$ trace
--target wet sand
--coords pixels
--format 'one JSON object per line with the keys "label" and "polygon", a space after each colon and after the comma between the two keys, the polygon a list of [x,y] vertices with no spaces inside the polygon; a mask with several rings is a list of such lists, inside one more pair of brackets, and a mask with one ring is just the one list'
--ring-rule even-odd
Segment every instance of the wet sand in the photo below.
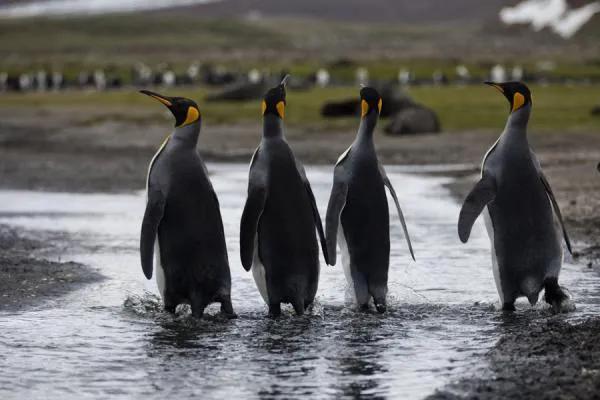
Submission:
{"label": "wet sand", "polygon": [[43,306],[48,299],[59,297],[86,284],[96,282],[102,279],[102,274],[76,262],[50,261],[59,259],[60,250],[57,238],[39,231],[34,235],[40,239],[34,239],[26,232],[2,225],[0,227],[0,311],[18,311],[34,306]]}
{"label": "wet sand", "polygon": [[[101,122],[91,125],[66,123],[72,116],[65,115],[44,119],[26,119],[4,110],[0,125],[0,188],[85,192],[113,192],[143,189],[147,163],[170,128],[167,123],[158,125],[123,122]],[[562,322],[559,317],[550,317],[544,322],[532,322],[528,331],[513,331],[503,336],[485,358],[487,366],[437,392],[431,398],[556,398],[594,398],[600,391],[600,343],[597,339],[600,329],[600,318],[577,325]],[[600,270],[600,174],[596,169],[600,156],[600,133],[547,134],[530,134],[530,141],[537,153],[556,194],[574,243],[575,257],[581,267]],[[0,265],[9,278],[0,283],[0,309],[14,307],[12,299],[24,305],[61,292],[79,283],[92,281],[94,273],[77,264],[45,261],[29,256],[38,245],[4,227],[0,231]],[[399,138],[378,135],[376,139],[383,162],[387,164],[464,164],[462,171],[454,174],[456,179],[450,188],[459,202],[472,187],[482,155],[497,138],[498,132],[462,132]],[[256,125],[205,127],[199,147],[206,160],[248,162],[260,137],[260,127]],[[290,129],[287,136],[298,157],[305,163],[332,164],[353,140],[354,132],[309,132]]]}
{"label": "wet sand", "polygon": [[600,330],[600,318],[591,319],[575,325],[549,317],[546,321],[530,324],[528,331],[520,330],[508,331],[486,355],[487,366],[477,376],[467,377],[451,384],[427,398],[430,400],[463,399],[508,399],[598,399],[600,395],[600,344],[598,337]]}

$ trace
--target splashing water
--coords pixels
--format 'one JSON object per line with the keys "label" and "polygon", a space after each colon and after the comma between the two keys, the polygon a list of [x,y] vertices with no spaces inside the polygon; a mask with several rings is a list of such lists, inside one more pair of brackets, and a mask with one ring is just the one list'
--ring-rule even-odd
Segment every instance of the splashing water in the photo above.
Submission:
{"label": "splashing water", "polygon": [[[282,317],[274,321],[267,318],[267,310],[249,273],[244,272],[239,260],[239,225],[247,183],[247,165],[211,164],[209,170],[221,204],[232,273],[232,300],[239,318],[231,321],[220,316],[218,304],[208,307],[207,318],[198,321],[189,315],[189,307],[182,306],[174,316],[162,312],[155,281],[145,281],[139,263],[138,234],[145,201],[145,194],[83,194],[0,191],[0,223],[36,230],[66,232],[64,260],[74,260],[99,269],[108,279],[82,288],[24,312],[0,312],[0,398],[134,398],[161,399],[166,397],[219,399],[224,398],[285,398],[305,396],[318,399],[333,398],[423,397],[467,371],[486,366],[481,356],[500,338],[514,329],[525,329],[532,320],[550,318],[549,309],[541,304],[532,309],[524,301],[517,304],[518,311],[508,320],[493,308],[498,298],[492,276],[489,243],[482,223],[475,226],[468,245],[460,244],[455,230],[459,206],[444,187],[450,179],[420,175],[417,168],[388,167],[388,174],[399,195],[415,249],[417,263],[411,261],[394,207],[390,206],[391,230],[391,256],[388,313],[358,312],[347,300],[345,279],[341,265],[330,267],[322,264],[317,302],[307,315],[296,318],[291,307],[284,307]],[[600,311],[600,282],[594,273],[566,263],[560,282],[570,289],[578,310],[551,318],[576,320]],[[332,168],[312,167],[306,169],[323,216],[332,182]]]}

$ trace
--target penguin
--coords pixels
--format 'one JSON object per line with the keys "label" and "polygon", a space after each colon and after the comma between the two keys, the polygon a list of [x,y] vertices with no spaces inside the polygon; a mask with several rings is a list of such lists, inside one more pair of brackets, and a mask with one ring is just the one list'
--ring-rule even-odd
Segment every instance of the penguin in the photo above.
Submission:
{"label": "penguin", "polygon": [[535,154],[528,143],[527,129],[532,107],[531,93],[527,86],[520,82],[508,82],[504,83],[484,82],[502,93],[509,102],[509,115],[504,131],[483,157],[480,179],[465,199],[459,214],[458,227],[459,238],[463,243],[467,243],[473,224],[482,211],[491,244],[493,273],[503,311],[515,311],[514,303],[518,297],[526,296],[532,306],[536,304],[541,290],[545,288],[545,300],[556,311],[561,310],[561,305],[568,297],[558,283],[559,275],[563,260],[562,235],[568,251],[572,253],[570,240],[557,202],[549,183],[543,172]]}
{"label": "penguin", "polygon": [[353,291],[358,306],[363,309],[367,309],[371,297],[378,312],[382,313],[386,311],[386,300],[390,252],[389,213],[385,187],[389,190],[395,203],[411,256],[415,259],[410,237],[396,193],[382,165],[378,159],[373,140],[373,135],[382,107],[382,100],[375,88],[363,87],[360,92],[361,120],[356,138],[349,148],[339,157],[334,169],[333,184],[326,216],[326,233],[327,251],[334,266],[336,262],[336,241],[342,251],[342,261],[347,281]]}
{"label": "penguin", "polygon": [[235,315],[230,298],[231,278],[223,226],[218,200],[209,178],[206,168],[196,148],[201,125],[200,110],[194,101],[180,97],[168,97],[142,89],[142,93],[159,101],[171,111],[175,118],[175,129],[162,144],[150,162],[146,183],[147,201],[141,229],[140,248],[142,270],[148,280],[153,275],[153,256],[155,256],[156,279],[166,312],[174,312],[177,304],[191,304],[192,315],[201,319],[206,306],[213,302],[220,302],[222,314],[233,319]]}
{"label": "penguin", "polygon": [[314,196],[303,166],[296,158],[285,137],[284,122],[286,99],[285,77],[281,84],[267,91],[262,102],[263,130],[261,142],[253,154],[250,164],[247,198],[240,223],[240,253],[242,265],[247,272],[251,270],[260,293],[269,308],[269,317],[276,318],[281,314],[281,303],[291,303],[297,315],[302,315],[308,306],[312,304],[316,294],[320,270],[318,245],[315,230],[318,232],[325,261],[329,263],[322,224]]}

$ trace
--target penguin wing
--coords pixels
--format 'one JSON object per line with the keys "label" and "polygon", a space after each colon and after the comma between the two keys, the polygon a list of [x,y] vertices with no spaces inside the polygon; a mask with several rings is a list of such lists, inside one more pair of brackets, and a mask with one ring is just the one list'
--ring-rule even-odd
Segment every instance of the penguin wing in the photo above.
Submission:
{"label": "penguin wing", "polygon": [[408,231],[405,221],[404,216],[402,211],[395,191],[384,169],[383,165],[379,164],[379,170],[385,185],[387,187],[391,194],[395,203],[400,220],[408,246],[409,250],[414,261],[416,261],[413,250],[412,245]]}
{"label": "penguin wing", "polygon": [[249,177],[248,194],[245,206],[243,212],[240,225],[240,254],[242,265],[247,272],[251,269],[253,260],[256,235],[260,218],[263,212],[266,201],[267,194],[266,185],[266,170],[261,163],[257,161],[257,157],[260,147],[255,152],[252,158]]}
{"label": "penguin wing", "polygon": [[151,279],[153,272],[153,260],[154,246],[157,235],[160,222],[163,216],[165,203],[165,198],[161,191],[157,190],[149,190],[146,208],[141,228],[140,249],[141,262],[143,271],[147,279]]}
{"label": "penguin wing", "polygon": [[490,174],[484,174],[479,181],[467,196],[460,211],[458,223],[458,231],[460,240],[464,243],[468,241],[474,222],[483,210],[483,208],[495,198],[496,194],[496,181]]}
{"label": "penguin wing", "polygon": [[330,265],[336,265],[336,251],[337,235],[340,222],[341,214],[345,206],[348,190],[348,185],[339,170],[340,166],[336,166],[334,173],[334,180],[326,214],[326,241],[329,257],[330,255]]}
{"label": "penguin wing", "polygon": [[313,192],[310,183],[307,178],[304,168],[301,163],[296,160],[296,166],[304,185],[310,200],[312,209],[314,222],[319,235],[321,247],[323,254],[325,260],[328,265],[332,265],[330,259],[322,223]]}
{"label": "penguin wing", "polygon": [[562,231],[565,242],[568,250],[571,255],[572,253],[572,249],[570,239],[568,233],[564,224],[561,212],[552,190],[548,181],[542,171],[538,169],[540,178],[545,188],[547,194],[550,200],[555,213],[561,226]]}
{"label": "penguin wing", "polygon": [[554,194],[548,181],[542,170],[541,166],[535,154],[531,148],[530,150],[531,158],[537,170],[538,174],[552,205],[555,214],[561,226],[562,231],[563,235],[568,251],[572,254],[572,249],[570,239],[567,231],[563,221],[562,214],[559,207],[558,203],[555,198]]}

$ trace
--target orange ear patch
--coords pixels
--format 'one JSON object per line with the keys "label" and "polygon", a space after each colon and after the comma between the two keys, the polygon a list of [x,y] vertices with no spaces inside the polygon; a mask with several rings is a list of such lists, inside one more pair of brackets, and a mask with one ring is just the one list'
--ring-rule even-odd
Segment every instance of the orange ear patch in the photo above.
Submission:
{"label": "orange ear patch", "polygon": [[513,112],[517,110],[522,107],[525,103],[525,98],[521,93],[517,92],[516,92],[513,97],[513,105],[512,110]]}
{"label": "orange ear patch", "polygon": [[281,119],[284,119],[285,113],[285,104],[283,101],[279,101],[276,105],[276,108],[279,115]]}
{"label": "orange ear patch", "polygon": [[363,117],[367,114],[369,110],[369,106],[367,102],[365,100],[361,100],[361,117]]}
{"label": "orange ear patch", "polygon": [[261,115],[264,115],[265,111],[266,111],[267,105],[265,101],[263,100],[261,104]]}
{"label": "orange ear patch", "polygon": [[190,106],[191,107],[188,107],[186,119],[180,126],[185,126],[195,122],[200,118],[200,113],[198,109],[194,107]]}
{"label": "orange ear patch", "polygon": [[378,102],[378,112],[381,113],[382,105],[382,99],[380,98]]}

